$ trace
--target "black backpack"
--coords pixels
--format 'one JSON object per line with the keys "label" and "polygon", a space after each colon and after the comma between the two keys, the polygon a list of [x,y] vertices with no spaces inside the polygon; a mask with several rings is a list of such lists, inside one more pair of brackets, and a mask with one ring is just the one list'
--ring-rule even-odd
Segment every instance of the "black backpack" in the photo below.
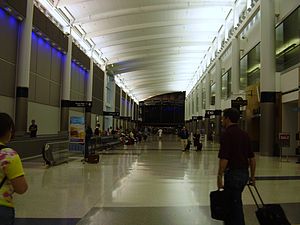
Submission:
{"label": "black backpack", "polygon": [[[6,175],[2,181],[1,181],[0,185],[0,189],[1,189],[7,178]],[[0,151],[5,148],[6,148],[8,147],[4,145],[0,145]]]}

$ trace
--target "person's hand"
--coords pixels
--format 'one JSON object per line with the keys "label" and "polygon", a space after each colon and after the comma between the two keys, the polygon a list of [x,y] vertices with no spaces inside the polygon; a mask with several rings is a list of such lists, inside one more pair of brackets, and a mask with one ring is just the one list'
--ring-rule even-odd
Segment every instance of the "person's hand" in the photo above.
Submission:
{"label": "person's hand", "polygon": [[256,184],[255,177],[251,177],[249,180],[249,184],[253,186],[257,185]]}
{"label": "person's hand", "polygon": [[222,176],[218,175],[217,180],[217,184],[218,190],[223,189],[224,189],[223,181]]}

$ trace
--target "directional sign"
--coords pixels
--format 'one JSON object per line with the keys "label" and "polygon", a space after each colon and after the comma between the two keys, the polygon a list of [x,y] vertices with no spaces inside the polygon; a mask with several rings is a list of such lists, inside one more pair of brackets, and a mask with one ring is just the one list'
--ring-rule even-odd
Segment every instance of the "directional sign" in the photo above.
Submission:
{"label": "directional sign", "polygon": [[279,133],[279,145],[282,147],[290,147],[290,134],[288,133]]}
{"label": "directional sign", "polygon": [[211,115],[209,116],[214,115],[215,115],[215,111],[213,110],[206,110],[205,113],[207,115]]}
{"label": "directional sign", "polygon": [[106,116],[111,116],[115,117],[116,116],[120,116],[120,112],[111,112],[103,111],[103,115]]}
{"label": "directional sign", "polygon": [[248,103],[247,100],[243,100],[243,98],[239,97],[234,100],[231,100],[231,105],[232,107],[237,106],[247,106]]}
{"label": "directional sign", "polygon": [[92,107],[92,101],[69,101],[68,103],[70,108],[71,107],[81,107],[83,108],[88,107]]}

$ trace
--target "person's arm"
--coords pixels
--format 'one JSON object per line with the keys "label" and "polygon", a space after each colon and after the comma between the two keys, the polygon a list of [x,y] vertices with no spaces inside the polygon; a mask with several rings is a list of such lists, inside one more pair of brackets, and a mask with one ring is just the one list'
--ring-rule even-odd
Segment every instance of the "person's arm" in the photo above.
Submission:
{"label": "person's arm", "polygon": [[24,176],[20,176],[15,178],[11,180],[10,180],[15,192],[19,194],[22,194],[26,192],[28,188],[28,185]]}
{"label": "person's arm", "polygon": [[250,172],[250,182],[254,187],[255,185],[255,178],[256,162],[255,157],[251,158],[249,158]]}
{"label": "person's arm", "polygon": [[217,183],[218,189],[220,189],[224,188],[223,180],[223,176],[224,172],[227,167],[228,161],[227,159],[220,159],[219,162],[219,166],[217,178]]}

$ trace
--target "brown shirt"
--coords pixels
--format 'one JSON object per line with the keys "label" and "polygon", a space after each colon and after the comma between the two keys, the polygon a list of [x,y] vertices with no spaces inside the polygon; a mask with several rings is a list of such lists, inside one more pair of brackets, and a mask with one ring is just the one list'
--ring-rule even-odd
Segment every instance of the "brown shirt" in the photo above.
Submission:
{"label": "brown shirt", "polygon": [[227,127],[226,131],[222,134],[220,142],[220,148],[218,157],[221,159],[227,159],[228,161],[228,166],[226,166],[230,169],[247,169],[249,164],[248,163],[248,159],[254,157],[254,154],[251,148],[251,143],[248,134],[239,128],[238,125],[235,124],[228,127]]}

